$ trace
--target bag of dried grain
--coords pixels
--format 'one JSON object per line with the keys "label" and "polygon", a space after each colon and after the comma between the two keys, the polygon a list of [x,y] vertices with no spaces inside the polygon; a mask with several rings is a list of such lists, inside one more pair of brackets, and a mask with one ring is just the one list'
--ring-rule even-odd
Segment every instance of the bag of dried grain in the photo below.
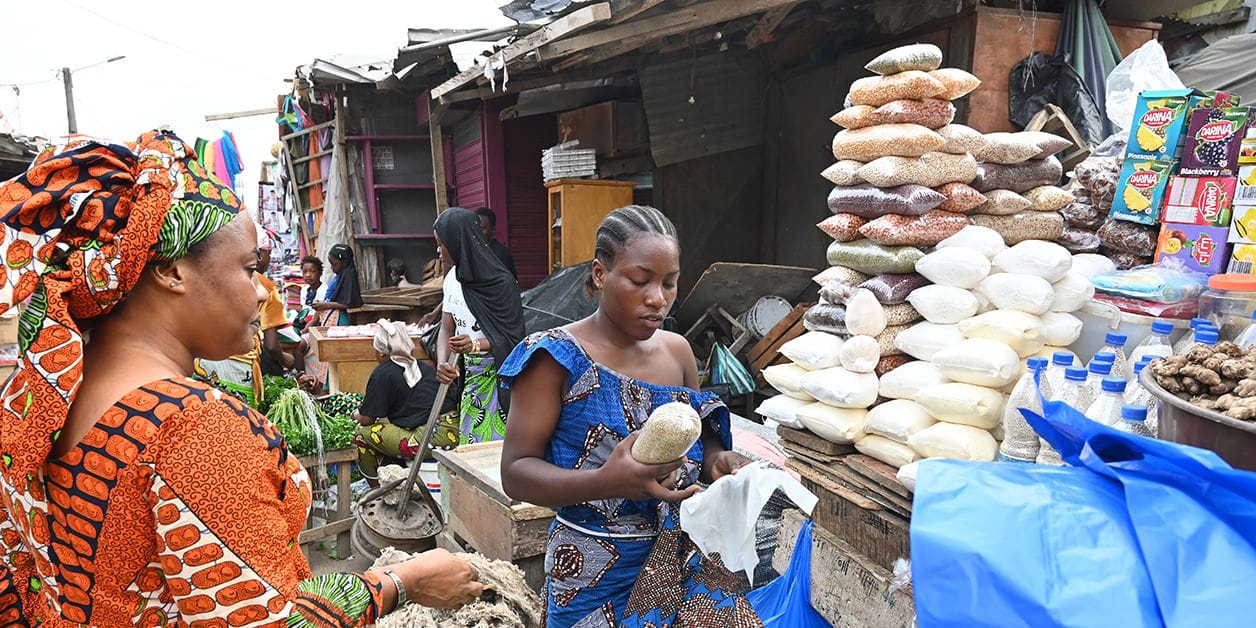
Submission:
{"label": "bag of dried grain", "polygon": [[839,353],[841,366],[847,370],[856,373],[873,373],[881,358],[879,344],[874,337],[857,335],[849,338],[841,347]]}
{"label": "bag of dried grain", "polygon": [[1042,331],[1043,323],[1039,317],[1026,313],[1013,310],[995,310],[981,314],[959,323],[959,328],[966,338],[984,338],[997,341],[1010,347],[1022,358],[1032,356],[1042,349],[1046,342]]}
{"label": "bag of dried grain", "polygon": [[1020,357],[1017,352],[1004,343],[986,338],[969,338],[959,343],[936,352],[932,360],[948,378],[958,382],[994,388],[1001,388],[1014,383],[1020,374]]}
{"label": "bag of dried grain", "polygon": [[949,101],[937,99],[922,99],[920,100],[897,100],[882,105],[874,110],[874,116],[885,124],[901,123],[908,124],[917,124],[932,129],[937,129],[950,124],[954,119],[956,111],[954,106]]}
{"label": "bag of dried grain", "polygon": [[969,224],[969,219],[963,215],[939,210],[932,210],[920,216],[913,217],[890,214],[870,221],[860,228],[860,234],[872,241],[883,246],[932,246],[959,231]]}
{"label": "bag of dried grain", "polygon": [[978,289],[990,302],[1000,309],[1020,311],[1039,316],[1049,311],[1055,295],[1051,283],[1039,276],[1016,273],[997,273],[989,276],[980,283]]}
{"label": "bag of dried grain", "polygon": [[1069,272],[1064,278],[1054,283],[1053,288],[1055,295],[1050,310],[1054,312],[1069,313],[1079,311],[1093,299],[1096,289],[1089,279],[1079,273]]}
{"label": "bag of dried grain", "polygon": [[787,364],[770,366],[764,369],[762,373],[766,381],[779,392],[785,395],[806,401],[814,401],[814,397],[807,393],[801,386],[802,378],[809,372],[804,368],[793,363]]}
{"label": "bag of dried grain", "polygon": [[977,225],[969,225],[956,234],[937,244],[937,249],[941,249],[955,247],[972,249],[991,259],[1000,252],[1007,248],[1002,235],[998,232],[991,228]]}
{"label": "bag of dried grain", "polygon": [[983,134],[965,125],[951,124],[936,130],[943,137],[946,142],[938,151],[953,154],[974,154],[983,150],[985,146],[985,139]]}
{"label": "bag of dried grain", "polygon": [[955,155],[939,152],[931,152],[918,157],[909,158],[892,156],[882,157],[867,163],[857,172],[857,176],[871,184],[882,187],[892,187],[900,185],[914,184],[934,188],[952,182],[967,183],[976,177],[977,162],[969,155]]}
{"label": "bag of dried grain", "polygon": [[1063,246],[1071,253],[1093,253],[1099,250],[1102,244],[1102,241],[1096,232],[1067,226],[1063,230],[1061,235],[1056,241]]}
{"label": "bag of dried grain", "polygon": [[857,185],[866,182],[858,177],[857,172],[865,163],[853,160],[843,160],[835,163],[821,172],[821,176],[828,180],[835,185],[844,186],[848,186]]}
{"label": "bag of dried grain", "polygon": [[1032,202],[1014,191],[1001,190],[991,190],[983,193],[987,201],[970,212],[974,214],[1003,216],[1015,214],[1032,208]]}
{"label": "bag of dried grain", "polygon": [[856,450],[865,455],[880,461],[896,469],[918,460],[920,456],[909,446],[877,435],[867,435],[853,443]]}
{"label": "bag of dried grain", "polygon": [[990,228],[1000,234],[1007,245],[1013,245],[1028,240],[1041,240],[1054,241],[1062,235],[1064,227],[1063,217],[1058,212],[1043,212],[1027,211],[1008,216],[970,215],[974,225]]}
{"label": "bag of dried grain", "polygon": [[810,307],[803,315],[804,328],[810,331],[823,332],[845,336],[849,333],[845,325],[846,313],[844,306],[821,302]]}
{"label": "bag of dried grain", "polygon": [[899,325],[895,326],[887,326],[886,329],[875,337],[879,345],[882,356],[889,356],[902,354],[902,352],[897,346],[896,342],[898,335],[907,329],[910,325]]}
{"label": "bag of dried grain", "polygon": [[977,77],[963,70],[952,68],[943,68],[929,72],[929,76],[939,82],[942,86],[942,90],[934,97],[945,100],[956,100],[969,94],[980,86],[981,82]]}
{"label": "bag of dried grain", "polygon": [[922,316],[910,304],[903,302],[903,303],[883,304],[887,322],[887,325],[892,327],[909,325],[922,319]]}
{"label": "bag of dried grain", "polygon": [[867,409],[838,408],[822,403],[813,403],[799,409],[795,414],[806,429],[826,440],[839,444],[852,444],[865,435],[863,427],[866,420]]}
{"label": "bag of dried grain", "polygon": [[937,46],[932,44],[912,44],[895,48],[879,55],[864,66],[867,70],[880,75],[891,75],[909,71],[919,71],[928,72],[938,69],[942,62],[943,56],[941,49]]}
{"label": "bag of dried grain", "polygon": [[961,213],[969,213],[986,202],[986,197],[967,184],[961,183],[949,183],[936,188],[937,192],[944,195],[946,199],[936,209]]}
{"label": "bag of dried grain", "polygon": [[833,155],[838,160],[853,160],[866,162],[887,155],[894,155],[906,157],[916,157],[941,148],[946,142],[939,134],[923,126],[910,124],[887,124],[863,128],[841,131],[834,136],[832,144]]}
{"label": "bag of dried grain", "polygon": [[1073,344],[1080,337],[1083,327],[1082,321],[1072,314],[1056,312],[1049,312],[1039,317],[1041,323],[1039,330],[1045,345],[1057,347],[1064,347]]}
{"label": "bag of dried grain", "polygon": [[879,360],[874,372],[879,378],[912,361],[914,359],[903,354],[897,355],[885,355]]}
{"label": "bag of dried grain", "polygon": [[988,431],[970,426],[950,423],[938,423],[914,435],[909,442],[910,446],[921,455],[927,458],[945,458],[984,462],[992,462],[997,458],[998,444]]}
{"label": "bag of dried grain", "polygon": [[997,189],[1004,189],[1022,193],[1041,186],[1054,185],[1059,181],[1063,173],[1062,165],[1056,157],[1040,160],[1032,160],[1013,165],[1003,165],[991,163],[979,163],[976,178],[970,183],[974,188],[983,193]]}
{"label": "bag of dried grain", "polygon": [[1033,158],[1040,152],[1037,143],[1030,138],[1018,133],[997,132],[985,134],[986,144],[985,148],[973,155],[980,162],[1009,165],[1018,164]]}
{"label": "bag of dried grain", "polygon": [[996,255],[992,261],[993,272],[1018,273],[1032,275],[1054,282],[1061,280],[1066,276],[1072,265],[1072,255],[1061,246],[1053,242],[1038,240],[1028,240],[1016,244]]}
{"label": "bag of dried grain", "polygon": [[845,323],[852,335],[876,336],[885,330],[887,323],[883,307],[872,293],[866,289],[856,289],[846,300],[845,305],[847,314]]}
{"label": "bag of dried grain", "polygon": [[856,285],[868,279],[868,275],[859,272],[844,266],[830,266],[813,277],[811,280],[821,286],[830,283],[836,283],[848,285]]}
{"label": "bag of dried grain", "polygon": [[933,98],[943,93],[947,88],[938,78],[919,70],[911,70],[886,76],[864,77],[852,82],[848,98],[852,105],[867,105],[876,107],[896,100]]}
{"label": "bag of dried grain", "polygon": [[835,335],[822,332],[807,332],[798,337],[787,342],[780,347],[780,353],[795,363],[809,370],[819,370],[836,366],[840,363],[840,351],[844,341]]}
{"label": "bag of dried grain", "polygon": [[939,248],[922,258],[916,265],[917,272],[929,281],[939,285],[974,290],[991,271],[991,262],[980,252],[974,249],[959,246]]}
{"label": "bag of dried grain", "polygon": [[1036,211],[1058,211],[1075,201],[1075,195],[1059,187],[1047,185],[1038,187],[1028,191],[1024,195],[1032,204],[1032,209]]}
{"label": "bag of dried grain", "polygon": [[834,242],[828,247],[827,257],[830,264],[836,266],[844,266],[869,275],[876,275],[890,273],[914,273],[915,263],[925,255],[919,249],[912,247],[884,247],[868,240],[860,240],[848,243]]}
{"label": "bag of dried grain", "polygon": [[869,221],[863,217],[843,213],[834,215],[817,224],[817,227],[835,240],[843,242],[853,241],[862,238],[858,230]]}
{"label": "bag of dried grain", "polygon": [[946,197],[937,192],[926,187],[915,185],[906,185],[889,188],[881,188],[866,183],[853,186],[835,186],[827,198],[829,210],[835,214],[847,213],[868,219],[872,219],[888,213],[912,216],[921,215],[945,201]]}
{"label": "bag of dried grain", "polygon": [[937,422],[923,406],[909,399],[893,399],[871,409],[868,414],[865,429],[866,433],[881,436],[899,443],[907,443],[911,436]]}
{"label": "bag of dried grain", "polygon": [[[909,294],[914,290],[923,286],[928,285],[929,281],[918,273],[904,273],[902,274],[884,274],[873,277],[857,286],[866,289],[873,293],[881,304],[887,306],[905,303]],[[911,321],[903,321],[895,324],[903,324]],[[887,311],[887,323],[889,315]]]}
{"label": "bag of dried grain", "polygon": [[782,394],[767,398],[756,408],[755,412],[765,419],[793,429],[802,429],[803,425],[797,418],[797,411],[812,402],[799,399]]}
{"label": "bag of dried grain", "polygon": [[975,315],[979,305],[977,300],[969,290],[956,287],[940,285],[928,285],[913,291],[908,298],[909,303],[929,322],[937,324],[956,324]]}

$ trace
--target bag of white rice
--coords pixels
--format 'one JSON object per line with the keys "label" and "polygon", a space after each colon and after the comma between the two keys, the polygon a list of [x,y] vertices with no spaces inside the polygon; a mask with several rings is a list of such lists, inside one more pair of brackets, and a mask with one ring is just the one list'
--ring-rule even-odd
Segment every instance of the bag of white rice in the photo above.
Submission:
{"label": "bag of white rice", "polygon": [[834,367],[840,363],[840,351],[844,341],[838,336],[829,333],[812,331],[787,342],[780,347],[780,353],[788,358],[793,362],[809,370],[816,370]]}
{"label": "bag of white rice", "polygon": [[963,247],[945,247],[934,251],[916,262],[916,272],[938,285],[969,289],[975,289],[991,270],[991,263],[983,254],[974,249]]}
{"label": "bag of white rice", "polygon": [[914,493],[920,461],[916,461],[900,467],[896,475],[896,478],[902,486],[909,491]]}
{"label": "bag of white rice", "polygon": [[993,260],[993,269],[998,272],[1027,274],[1041,277],[1052,283],[1059,281],[1065,277],[1072,265],[1072,255],[1062,246],[1053,242],[1038,240],[1026,240],[1015,245],[995,256]]}
{"label": "bag of white rice", "polygon": [[1090,280],[1078,273],[1069,272],[1065,277],[1053,284],[1054,298],[1050,309],[1054,312],[1070,313],[1080,310],[1094,298],[1095,288]]}
{"label": "bag of white rice", "polygon": [[940,421],[973,426],[985,430],[990,429],[1001,421],[1004,404],[1004,396],[1000,391],[990,388],[963,383],[947,383],[923,389],[917,394],[916,401],[927,410],[932,416]]}
{"label": "bag of white rice", "polygon": [[801,380],[800,385],[805,392],[823,403],[840,408],[866,408],[875,403],[879,385],[876,375],[869,373],[855,373],[840,367],[808,372]]}
{"label": "bag of white rice", "polygon": [[839,444],[851,444],[865,436],[864,427],[867,413],[865,409],[836,408],[822,403],[813,403],[799,409],[796,414],[799,420],[806,429],[827,440]]}
{"label": "bag of white rice", "polygon": [[896,469],[919,459],[918,454],[909,446],[880,436],[872,435],[867,435],[853,443],[855,448],[861,453],[885,463]]}
{"label": "bag of white rice", "polygon": [[907,443],[910,436],[936,423],[936,421],[924,407],[914,401],[907,399],[893,399],[871,409],[868,414],[865,430],[868,434],[876,434],[900,443]]}
{"label": "bag of white rice", "polygon": [[914,400],[921,390],[950,382],[936,365],[929,361],[919,360],[904,364],[886,373],[880,378],[879,387],[879,395],[884,398]]}
{"label": "bag of white rice", "polygon": [[908,302],[929,322],[939,324],[956,324],[975,315],[979,306],[978,301],[968,289],[939,285],[929,285],[914,290],[908,297]]}
{"label": "bag of white rice", "polygon": [[1048,281],[1038,276],[1013,273],[1000,273],[991,275],[982,281],[978,288],[985,297],[998,308],[1021,311],[1036,315],[1040,315],[1049,311],[1055,297],[1054,289]]}
{"label": "bag of white rice", "polygon": [[797,418],[797,411],[812,402],[797,399],[784,394],[766,398],[754,411],[766,420],[770,420],[787,427],[795,429],[802,429],[803,425]]}
{"label": "bag of white rice", "polygon": [[957,233],[943,240],[937,244],[936,249],[944,249],[950,247],[970,248],[984,255],[988,258],[992,258],[1007,248],[1003,236],[993,229],[976,225],[969,225]]}
{"label": "bag of white rice", "polygon": [[895,346],[904,352],[920,360],[931,360],[936,352],[945,348],[962,342],[964,338],[957,325],[943,325],[926,322],[916,324],[901,332],[895,339]]}
{"label": "bag of white rice", "polygon": [[1076,342],[1082,332],[1083,324],[1076,316],[1068,313],[1049,312],[1039,317],[1041,322],[1040,333],[1045,344],[1054,347],[1066,347]]}
{"label": "bag of white rice", "polygon": [[1046,343],[1041,332],[1042,322],[1037,316],[1013,310],[993,310],[979,315],[959,323],[960,330],[967,338],[985,338],[1000,342],[1010,347],[1022,358],[1030,356],[1041,350]]}
{"label": "bag of white rice", "polygon": [[763,369],[762,373],[766,381],[779,392],[788,396],[807,401],[812,401],[816,399],[802,389],[802,379],[809,373],[806,369],[795,364],[773,365]]}
{"label": "bag of white rice", "polygon": [[1017,352],[1002,342],[985,338],[969,338],[960,343],[936,352],[931,360],[940,367],[942,374],[955,381],[994,388],[1001,388],[1015,382],[1020,373],[1020,358]]}
{"label": "bag of white rice", "polygon": [[972,461],[995,461],[998,451],[998,444],[988,431],[969,426],[950,423],[939,423],[913,435],[909,442],[912,448],[921,455],[928,458],[937,457]]}

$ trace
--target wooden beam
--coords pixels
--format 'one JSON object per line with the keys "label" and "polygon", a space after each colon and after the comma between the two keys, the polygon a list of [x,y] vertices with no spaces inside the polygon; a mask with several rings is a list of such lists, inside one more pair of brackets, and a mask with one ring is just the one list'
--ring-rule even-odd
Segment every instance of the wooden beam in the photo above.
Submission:
{"label": "wooden beam", "polygon": [[267,115],[274,115],[278,113],[276,108],[266,108],[235,112],[216,114],[209,114],[205,116],[205,121],[215,121]]}
{"label": "wooden beam", "polygon": [[641,0],[639,4],[633,7],[622,10],[616,13],[609,22],[611,24],[619,24],[635,17],[645,12],[666,1],[667,0]]}
{"label": "wooden beam", "polygon": [[[508,63],[550,42],[588,27],[594,24],[608,20],[611,16],[610,4],[603,2],[579,10],[554,21],[531,34],[512,43],[493,56]],[[477,65],[462,72],[433,89],[431,93],[432,100],[437,100],[473,80],[477,76],[483,73],[483,67]]]}
{"label": "wooden beam", "polygon": [[747,48],[753,49],[765,42],[797,4],[789,4],[772,9],[765,13],[747,36],[745,41]]}
{"label": "wooden beam", "polygon": [[622,63],[615,63],[595,68],[588,68],[565,74],[554,73],[526,78],[512,79],[508,88],[504,90],[486,87],[452,93],[442,98],[442,102],[450,105],[460,102],[492,98],[568,82],[605,78],[612,74],[634,69],[640,64],[635,61],[626,61]]}
{"label": "wooden beam", "polygon": [[443,130],[440,122],[448,109],[448,104],[432,103],[429,118],[429,130],[433,170],[433,179],[435,195],[436,210],[438,214],[449,207],[448,188],[446,180],[446,169]]}
{"label": "wooden beam", "polygon": [[543,60],[550,60],[613,43],[618,44],[631,50],[645,45],[651,41],[775,9],[780,6],[797,4],[798,0],[708,0],[708,1],[665,14],[605,28],[595,32],[550,43],[538,49],[537,54]]}

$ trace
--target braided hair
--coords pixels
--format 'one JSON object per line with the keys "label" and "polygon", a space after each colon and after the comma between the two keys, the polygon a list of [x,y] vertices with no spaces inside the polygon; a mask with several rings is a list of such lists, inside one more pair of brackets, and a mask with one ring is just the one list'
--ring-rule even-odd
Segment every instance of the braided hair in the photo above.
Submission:
{"label": "braided hair", "polygon": [[[659,235],[670,239],[679,246],[678,233],[673,223],[660,211],[654,207],[638,205],[630,205],[612,211],[602,222],[597,231],[594,257],[607,269],[612,267],[618,254],[633,237],[640,235]],[[590,295],[596,294],[596,287],[591,273],[586,277],[585,290]]]}

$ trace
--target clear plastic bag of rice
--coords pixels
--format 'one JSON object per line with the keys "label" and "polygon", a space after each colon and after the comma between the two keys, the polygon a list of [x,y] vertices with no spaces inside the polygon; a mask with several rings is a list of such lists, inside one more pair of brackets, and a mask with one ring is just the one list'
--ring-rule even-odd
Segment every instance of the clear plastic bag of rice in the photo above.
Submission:
{"label": "clear plastic bag of rice", "polygon": [[633,444],[631,454],[635,460],[644,464],[661,464],[673,461],[682,457],[694,446],[701,434],[701,420],[695,409],[687,403],[671,402],[658,407],[651,412],[637,439]]}
{"label": "clear plastic bag of rice", "polygon": [[835,283],[847,285],[856,285],[868,279],[869,276],[849,268],[842,266],[830,266],[816,275],[812,278],[813,282],[823,287],[827,284],[831,283]]}
{"label": "clear plastic bag of rice", "polygon": [[1075,196],[1071,193],[1058,187],[1049,185],[1035,188],[1028,191],[1023,196],[1032,203],[1032,209],[1036,211],[1058,211],[1075,201]]}
{"label": "clear plastic bag of rice", "polygon": [[1001,234],[1006,244],[1011,245],[1030,239],[1055,241],[1062,235],[1064,226],[1063,217],[1057,212],[1046,212],[1026,211],[1008,216],[970,215],[973,224],[991,229]]}
{"label": "clear plastic bag of rice", "polygon": [[943,59],[943,53],[938,46],[931,44],[913,44],[895,48],[879,55],[863,67],[869,71],[881,75],[890,75],[913,70],[927,72],[939,69]]}
{"label": "clear plastic bag of rice", "polygon": [[918,157],[926,153],[938,150],[946,143],[941,135],[923,126],[912,124],[887,124],[857,129],[849,129],[838,132],[833,138],[832,147],[833,156],[838,160],[853,160],[866,162],[885,156]]}
{"label": "clear plastic bag of rice", "polygon": [[852,105],[867,105],[876,107],[896,100],[933,98],[944,92],[946,88],[940,80],[923,71],[911,70],[887,76],[863,77],[852,83],[848,97]]}
{"label": "clear plastic bag of rice", "polygon": [[1040,151],[1038,145],[1034,140],[1019,133],[999,132],[985,134],[986,144],[984,149],[974,154],[975,158],[982,162],[1001,164],[1017,164],[1035,157]]}

